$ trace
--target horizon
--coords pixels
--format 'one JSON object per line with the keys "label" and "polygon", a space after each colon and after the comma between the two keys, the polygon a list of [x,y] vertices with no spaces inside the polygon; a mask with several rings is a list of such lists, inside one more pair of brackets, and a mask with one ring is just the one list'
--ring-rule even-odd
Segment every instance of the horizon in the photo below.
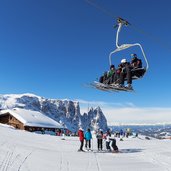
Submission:
{"label": "horizon", "polygon": [[[139,108],[135,106],[129,104],[129,105],[122,106],[117,104],[116,106],[111,106],[115,104],[107,104],[104,102],[94,102],[96,101],[90,102],[84,101],[80,99],[74,99],[76,100],[68,99],[55,99],[43,97],[35,94],[29,93],[24,93],[22,94],[0,94],[0,96],[10,96],[19,97],[24,95],[47,99],[56,100],[60,100],[65,101],[67,100],[76,103],[78,102],[80,107],[80,114],[82,115],[90,110],[90,108],[94,108],[100,107],[107,120],[107,122],[109,126],[120,125],[164,125],[171,124],[171,121],[166,120],[165,118],[170,118],[171,108],[154,108],[150,107],[146,108]],[[158,120],[154,120],[154,114],[154,112],[157,117],[155,119],[157,119]],[[145,116],[146,120],[142,118],[144,118]],[[110,105],[108,106],[105,105]],[[134,119],[136,118],[137,120]]]}

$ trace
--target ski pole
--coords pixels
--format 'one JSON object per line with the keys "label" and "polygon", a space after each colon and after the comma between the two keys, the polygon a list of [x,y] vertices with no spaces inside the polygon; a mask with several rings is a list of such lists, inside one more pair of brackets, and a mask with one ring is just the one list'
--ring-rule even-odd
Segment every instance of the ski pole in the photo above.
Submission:
{"label": "ski pole", "polygon": [[93,137],[92,139],[92,152],[93,150]]}

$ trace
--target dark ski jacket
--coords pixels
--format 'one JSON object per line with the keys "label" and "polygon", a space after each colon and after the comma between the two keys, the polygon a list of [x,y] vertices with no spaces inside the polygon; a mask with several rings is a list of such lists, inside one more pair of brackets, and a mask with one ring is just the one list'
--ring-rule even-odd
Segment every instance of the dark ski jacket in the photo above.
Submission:
{"label": "dark ski jacket", "polygon": [[136,58],[131,61],[131,66],[134,68],[142,68],[142,63],[141,59]]}

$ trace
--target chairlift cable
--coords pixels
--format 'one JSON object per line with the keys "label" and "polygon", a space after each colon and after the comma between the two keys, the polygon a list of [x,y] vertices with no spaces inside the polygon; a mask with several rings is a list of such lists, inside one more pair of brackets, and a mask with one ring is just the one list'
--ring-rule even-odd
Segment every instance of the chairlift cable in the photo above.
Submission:
{"label": "chairlift cable", "polygon": [[[141,34],[145,35],[147,37],[154,42],[163,48],[164,48],[171,52],[171,48],[169,44],[165,42],[162,41],[159,37],[151,35],[151,34],[138,27],[134,25],[130,25],[133,26],[130,28],[132,28]],[[103,7],[96,3],[91,1],[92,0],[84,0],[85,2],[99,10],[108,16],[109,16],[115,19],[118,19],[118,16],[114,15],[113,14],[109,9]]]}
{"label": "chairlift cable", "polygon": [[171,52],[171,48],[169,44],[166,42],[165,42],[158,37],[156,36],[154,36],[151,34],[138,27],[134,25],[133,24],[132,29],[133,29],[141,34],[145,35],[147,37],[152,41],[159,45],[161,47],[169,51],[170,52]]}
{"label": "chairlift cable", "polygon": [[109,9],[104,8],[96,3],[95,3],[90,0],[84,0],[85,2],[99,10],[108,16],[112,17],[113,18],[117,19],[118,17],[113,15],[113,13],[108,10]]}

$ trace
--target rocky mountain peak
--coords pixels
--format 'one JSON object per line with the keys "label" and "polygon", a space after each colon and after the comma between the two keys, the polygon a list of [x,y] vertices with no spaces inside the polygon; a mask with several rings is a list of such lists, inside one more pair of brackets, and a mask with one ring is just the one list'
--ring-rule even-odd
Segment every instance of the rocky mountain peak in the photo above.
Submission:
{"label": "rocky mountain peak", "polygon": [[77,101],[66,100],[52,99],[48,99],[32,94],[28,93],[26,94],[17,94],[1,95],[0,98],[0,108],[3,109],[22,108],[35,111],[38,111],[62,124],[72,131],[77,131],[79,127],[83,127],[84,129],[91,128],[92,130],[102,128],[100,129],[106,130],[107,128],[107,121],[100,107],[95,108],[90,108],[90,110],[82,115],[80,113],[80,109],[79,102]]}

